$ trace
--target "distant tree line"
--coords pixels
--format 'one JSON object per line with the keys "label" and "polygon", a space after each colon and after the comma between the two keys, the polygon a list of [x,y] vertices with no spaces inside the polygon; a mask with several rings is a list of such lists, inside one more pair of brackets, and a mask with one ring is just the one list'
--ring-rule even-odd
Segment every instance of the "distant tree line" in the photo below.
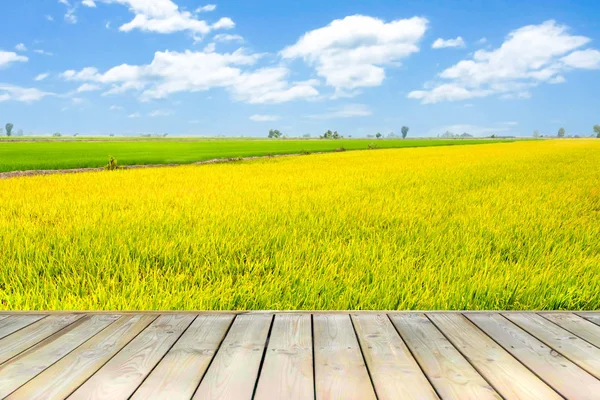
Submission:
{"label": "distant tree line", "polygon": [[[334,140],[338,139],[342,139],[344,136],[337,131],[328,130],[318,137],[321,139],[330,139]],[[274,138],[274,139],[287,137],[283,133],[276,129],[269,129],[268,134],[268,138]],[[401,129],[402,137],[404,140],[407,136],[410,128],[404,125]],[[367,135],[368,138],[376,137],[376,138],[380,139],[384,136],[378,132],[374,135]],[[387,137],[391,139],[397,137],[392,131]],[[309,138],[312,136],[309,134],[305,134],[301,137],[305,138]],[[352,136],[350,135],[347,137],[351,138]]]}
{"label": "distant tree line", "polygon": [[[593,126],[593,134],[590,136],[593,137],[600,138],[600,125],[597,124]],[[562,127],[558,129],[556,137],[560,138],[564,138],[565,137],[567,132],[566,131],[564,127]],[[544,135],[540,134],[539,130],[535,129],[532,136],[535,138],[544,137]],[[571,136],[568,137],[578,138],[582,136],[579,135],[575,135]],[[552,137],[552,135],[547,135],[547,137]]]}

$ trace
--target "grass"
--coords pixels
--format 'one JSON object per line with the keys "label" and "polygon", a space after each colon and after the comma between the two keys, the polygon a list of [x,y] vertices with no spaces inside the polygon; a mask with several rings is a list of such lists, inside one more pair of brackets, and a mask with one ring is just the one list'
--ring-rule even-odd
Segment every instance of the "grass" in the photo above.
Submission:
{"label": "grass", "polygon": [[210,165],[17,178],[0,180],[0,309],[213,309],[600,309],[600,140],[556,140],[500,144],[347,152]]}
{"label": "grass", "polygon": [[95,167],[104,167],[110,155],[116,158],[121,165],[162,164],[183,164],[218,158],[228,158],[311,152],[323,152],[334,151],[342,147],[348,150],[366,149],[373,142],[380,148],[390,148],[456,145],[490,143],[495,141],[478,139],[470,140],[448,140],[426,139],[400,140],[266,140],[248,139],[159,139],[137,138],[126,141],[122,138],[118,140],[102,140],[86,141],[74,138],[68,141],[59,138],[54,140],[28,142],[16,141],[0,141],[0,172],[48,169],[65,169]]}

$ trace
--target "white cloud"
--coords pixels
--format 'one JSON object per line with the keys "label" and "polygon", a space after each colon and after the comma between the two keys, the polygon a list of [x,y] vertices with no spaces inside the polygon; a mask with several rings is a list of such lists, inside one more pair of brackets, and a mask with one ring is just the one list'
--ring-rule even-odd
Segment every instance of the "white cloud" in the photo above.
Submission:
{"label": "white cloud", "polygon": [[218,34],[213,37],[214,42],[215,41],[220,42],[224,42],[233,41],[242,42],[244,41],[243,37],[239,35],[229,34]]}
{"label": "white cloud", "polygon": [[204,35],[215,29],[229,29],[235,26],[234,22],[229,18],[225,17],[211,25],[205,21],[197,19],[191,12],[182,10],[171,0],[95,0],[95,2],[111,3],[127,6],[134,15],[132,20],[120,26],[119,30],[126,32],[138,29],[138,30],[165,34],[182,31],[188,31],[194,34]]}
{"label": "white cloud", "polygon": [[453,101],[497,95],[504,99],[527,98],[531,97],[530,89],[542,83],[559,83],[564,81],[562,74],[575,68],[597,68],[596,59],[600,53],[595,50],[574,51],[590,42],[588,37],[571,35],[565,25],[559,25],[554,21],[547,21],[539,25],[529,25],[511,32],[499,48],[492,50],[479,50],[474,53],[472,59],[463,60],[439,73],[438,80],[425,84],[425,89],[413,91],[408,94],[408,98],[419,99],[423,104],[445,101]]}
{"label": "white cloud", "polygon": [[36,81],[41,81],[47,78],[50,74],[48,73],[42,73],[38,75],[33,79]]}
{"label": "white cloud", "polygon": [[388,23],[376,18],[360,15],[354,15],[339,20],[335,20],[325,27],[308,32],[293,45],[281,50],[282,57],[286,59],[302,58],[310,65],[315,67],[318,75],[325,78],[327,84],[335,88],[337,92],[381,85],[386,76],[384,66],[398,65],[399,61],[418,51],[418,44],[426,31],[428,22],[425,18],[415,17],[408,19],[395,20]]}
{"label": "white cloud", "polygon": [[4,101],[9,100],[13,100],[28,103],[38,101],[42,99],[47,96],[51,96],[55,95],[54,93],[46,92],[40,90],[35,88],[25,88],[8,84],[4,84],[0,83],[0,97]]}
{"label": "white cloud", "polygon": [[154,110],[148,114],[148,116],[153,117],[161,117],[170,116],[174,114],[175,113],[171,110],[159,109],[155,110]]}
{"label": "white cloud", "polygon": [[101,89],[101,87],[97,85],[93,84],[85,83],[83,84],[76,89],[77,93],[87,92],[92,91],[96,91]]}
{"label": "white cloud", "polygon": [[50,15],[45,15],[46,20],[50,21],[50,22],[54,21],[54,18]]}
{"label": "white cloud", "polygon": [[76,104],[80,104],[84,102],[85,100],[82,98],[77,97],[73,97],[72,100],[73,103]]}
{"label": "white cloud", "polygon": [[97,7],[94,1],[95,0],[82,0],[82,5],[93,8]]}
{"label": "white cloud", "polygon": [[428,134],[430,136],[434,136],[441,135],[446,132],[450,132],[459,135],[463,133],[467,133],[476,136],[487,136],[491,135],[510,131],[511,129],[505,126],[495,127],[489,127],[467,124],[456,124],[450,125],[437,127],[430,130]]}
{"label": "white cloud", "polygon": [[485,37],[483,37],[479,39],[476,43],[480,45],[482,45],[488,42],[488,39]]}
{"label": "white cloud", "polygon": [[12,63],[17,62],[26,62],[28,61],[28,57],[20,55],[14,52],[12,52],[0,51],[0,68],[7,66]]}
{"label": "white cloud", "polygon": [[217,6],[213,4],[207,4],[207,5],[199,7],[195,10],[196,13],[207,12],[211,12],[215,10]]}
{"label": "white cloud", "polygon": [[279,103],[304,98],[315,98],[319,93],[310,82],[291,83],[288,81],[289,69],[282,67],[271,67],[251,70],[247,69],[254,65],[262,55],[258,54],[246,54],[242,48],[232,53],[200,52],[187,51],[183,52],[156,52],[152,63],[144,65],[134,65],[122,64],[102,73],[92,66],[79,71],[69,70],[62,73],[61,77],[67,80],[99,83],[112,86],[105,94],[121,93],[129,90],[142,92],[139,98],[143,101],[168,97],[170,94],[182,92],[199,92],[219,87],[227,89],[236,100],[252,103]]}
{"label": "white cloud", "polygon": [[32,51],[35,53],[48,56],[52,56],[55,55],[51,52],[48,52],[42,49],[33,49]]}
{"label": "white cloud", "polygon": [[129,118],[139,118],[141,117],[140,113],[136,112],[136,113],[129,114],[128,117]]}
{"label": "white cloud", "polygon": [[22,43],[20,43],[16,45],[15,48],[18,51],[23,52],[27,51],[27,47]]}
{"label": "white cloud", "polygon": [[73,5],[67,0],[58,0],[58,2],[66,6],[67,10],[64,16],[64,20],[69,23],[74,24],[76,24],[78,20],[76,14],[75,16],[76,6],[74,3]]}
{"label": "white cloud", "polygon": [[203,52],[207,53],[211,53],[215,51],[216,47],[216,44],[213,42],[210,43],[204,47]]}
{"label": "white cloud", "polygon": [[275,121],[280,120],[280,117],[275,115],[264,115],[257,114],[250,116],[249,119],[256,122],[260,122]]}
{"label": "white cloud", "polygon": [[341,107],[340,108],[330,109],[330,111],[324,113],[318,114],[309,115],[308,117],[312,119],[326,119],[343,118],[360,117],[369,116],[373,114],[369,107],[363,104],[349,104]]}
{"label": "white cloud", "polygon": [[125,109],[121,106],[115,105],[111,105],[109,108],[109,110],[123,110]]}
{"label": "white cloud", "polygon": [[446,39],[439,38],[435,40],[431,47],[434,49],[449,48],[463,48],[465,47],[465,43],[462,37],[460,36],[459,36],[455,39]]}
{"label": "white cloud", "polygon": [[589,49],[581,51],[576,51],[562,58],[561,60],[566,66],[574,68],[589,69],[600,69],[600,51],[592,49]]}

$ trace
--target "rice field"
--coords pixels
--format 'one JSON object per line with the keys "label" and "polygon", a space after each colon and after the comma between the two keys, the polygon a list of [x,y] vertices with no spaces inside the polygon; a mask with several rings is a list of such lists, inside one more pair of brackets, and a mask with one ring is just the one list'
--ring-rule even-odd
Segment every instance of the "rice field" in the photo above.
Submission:
{"label": "rice field", "polygon": [[462,146],[392,149],[335,153],[197,166],[13,178],[0,181],[0,309],[116,309],[213,309],[600,309],[600,140],[553,140]]}
{"label": "rice field", "polygon": [[506,139],[418,139],[400,140],[396,139],[376,140],[345,139],[341,140],[281,139],[277,140],[251,139],[143,138],[41,138],[13,137],[0,140],[0,173],[14,171],[54,169],[95,168],[105,166],[110,156],[115,157],[120,165],[175,164],[186,164],[213,159],[219,159],[285,154],[337,151],[341,148],[348,150],[363,150],[374,146],[378,148],[394,148],[486,144],[491,142],[510,141]]}

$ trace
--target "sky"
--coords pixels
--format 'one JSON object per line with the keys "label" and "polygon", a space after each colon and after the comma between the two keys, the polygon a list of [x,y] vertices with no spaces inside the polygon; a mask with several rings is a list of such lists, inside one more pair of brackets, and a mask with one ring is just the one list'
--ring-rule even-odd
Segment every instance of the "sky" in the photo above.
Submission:
{"label": "sky", "polygon": [[212,3],[196,0],[2,0],[3,21],[0,25],[0,123],[12,122],[17,130],[35,134],[135,135],[139,134],[265,136],[272,127],[290,136],[318,135],[329,129],[354,137],[399,132],[404,124],[410,128],[409,137],[436,136],[450,130],[454,134],[531,136],[534,129],[545,135],[554,135],[563,126],[570,135],[591,135],[593,125],[600,123],[600,3],[596,1],[401,1],[312,1],[231,0]]}

